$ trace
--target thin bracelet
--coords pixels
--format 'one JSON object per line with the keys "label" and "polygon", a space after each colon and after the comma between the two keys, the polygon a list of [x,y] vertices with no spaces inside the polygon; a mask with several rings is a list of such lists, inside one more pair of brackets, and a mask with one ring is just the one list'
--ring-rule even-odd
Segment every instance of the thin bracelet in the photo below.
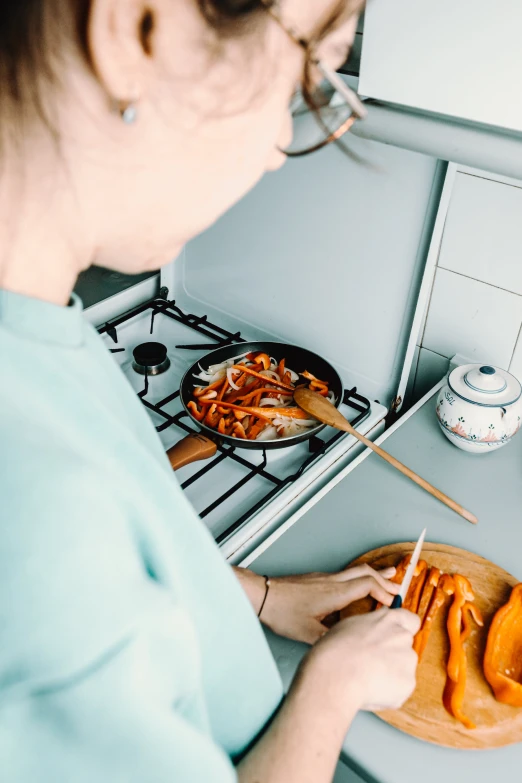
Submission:
{"label": "thin bracelet", "polygon": [[258,613],[258,618],[260,618],[263,609],[267,598],[271,582],[269,577],[265,575],[264,574],[265,584],[265,593],[260,609]]}

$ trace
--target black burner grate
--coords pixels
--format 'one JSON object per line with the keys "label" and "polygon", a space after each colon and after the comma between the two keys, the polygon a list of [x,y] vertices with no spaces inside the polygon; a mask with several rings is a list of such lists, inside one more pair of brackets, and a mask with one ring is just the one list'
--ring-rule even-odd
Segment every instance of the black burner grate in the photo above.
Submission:
{"label": "black burner grate", "polygon": [[[215,538],[218,544],[226,539],[283,490],[301,477],[306,470],[347,434],[339,431],[326,440],[314,435],[308,442],[308,453],[298,469],[285,476],[278,476],[269,471],[266,451],[261,451],[262,459],[260,464],[255,465],[241,456],[240,449],[227,445],[218,445],[217,455],[205,463],[203,467],[181,485],[182,489],[186,489],[209,474],[215,467],[227,459],[231,459],[245,470],[244,476],[220,495],[219,488],[216,499],[199,513],[200,517],[205,518],[257,476],[271,483],[271,489],[245,512],[235,519],[231,519],[226,529]],[[240,332],[232,333],[210,322],[206,316],[197,316],[183,312],[174,302],[155,298],[108,322],[98,330],[100,334],[107,334],[118,344],[118,327],[142,313],[150,312],[150,335],[154,332],[155,319],[160,315],[173,319],[210,339],[213,342],[176,345],[177,350],[209,351],[226,345],[244,342]],[[150,380],[144,375],[144,388],[137,394],[146,408],[164,420],[156,429],[160,432],[172,426],[179,428],[187,435],[198,431],[192,425],[192,420],[184,410],[172,415],[164,409],[180,395],[180,389],[176,390],[165,398],[154,404],[146,399]],[[355,427],[369,415],[371,408],[369,400],[359,394],[355,387],[344,393],[343,402],[359,412],[351,422]],[[125,349],[117,348],[114,352]]]}

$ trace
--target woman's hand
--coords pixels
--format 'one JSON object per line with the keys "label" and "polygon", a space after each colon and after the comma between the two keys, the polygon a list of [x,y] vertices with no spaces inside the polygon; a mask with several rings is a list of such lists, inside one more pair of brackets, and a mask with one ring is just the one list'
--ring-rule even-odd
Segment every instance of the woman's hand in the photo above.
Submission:
{"label": "woman's hand", "polygon": [[420,617],[404,609],[391,610],[384,608],[375,612],[351,617],[338,623],[315,645],[304,660],[302,667],[304,675],[321,684],[325,699],[336,705],[340,711],[358,709],[370,710],[393,709],[399,708],[409,698],[415,687],[415,676],[418,659],[412,647],[414,635],[420,628]]}
{"label": "woman's hand", "polygon": [[[319,573],[275,578],[271,578],[269,591],[260,618],[265,625],[280,635],[306,643],[313,644],[326,633],[327,629],[322,620],[332,613],[361,598],[371,596],[388,607],[401,587],[389,581],[395,572],[394,568],[376,571],[366,564],[334,574]],[[260,588],[264,589],[263,579]],[[262,600],[262,591],[259,606]]]}

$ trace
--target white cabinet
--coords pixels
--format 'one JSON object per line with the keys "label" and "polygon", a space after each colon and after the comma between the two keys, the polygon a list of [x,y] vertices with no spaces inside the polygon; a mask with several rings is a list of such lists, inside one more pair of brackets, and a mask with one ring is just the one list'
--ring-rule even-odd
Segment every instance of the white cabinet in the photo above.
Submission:
{"label": "white cabinet", "polygon": [[366,10],[359,90],[362,95],[422,110],[522,132],[522,102],[520,98],[522,71],[522,47],[519,42],[522,26],[522,2],[517,0],[390,0],[371,0]]}

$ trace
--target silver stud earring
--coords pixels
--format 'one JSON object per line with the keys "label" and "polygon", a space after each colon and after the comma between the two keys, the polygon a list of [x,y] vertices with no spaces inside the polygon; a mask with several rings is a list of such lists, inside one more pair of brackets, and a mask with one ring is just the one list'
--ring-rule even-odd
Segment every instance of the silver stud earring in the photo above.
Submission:
{"label": "silver stud earring", "polygon": [[122,121],[126,124],[130,125],[135,123],[137,119],[138,113],[136,105],[132,102],[130,102],[124,106],[122,105],[120,108],[120,114]]}

